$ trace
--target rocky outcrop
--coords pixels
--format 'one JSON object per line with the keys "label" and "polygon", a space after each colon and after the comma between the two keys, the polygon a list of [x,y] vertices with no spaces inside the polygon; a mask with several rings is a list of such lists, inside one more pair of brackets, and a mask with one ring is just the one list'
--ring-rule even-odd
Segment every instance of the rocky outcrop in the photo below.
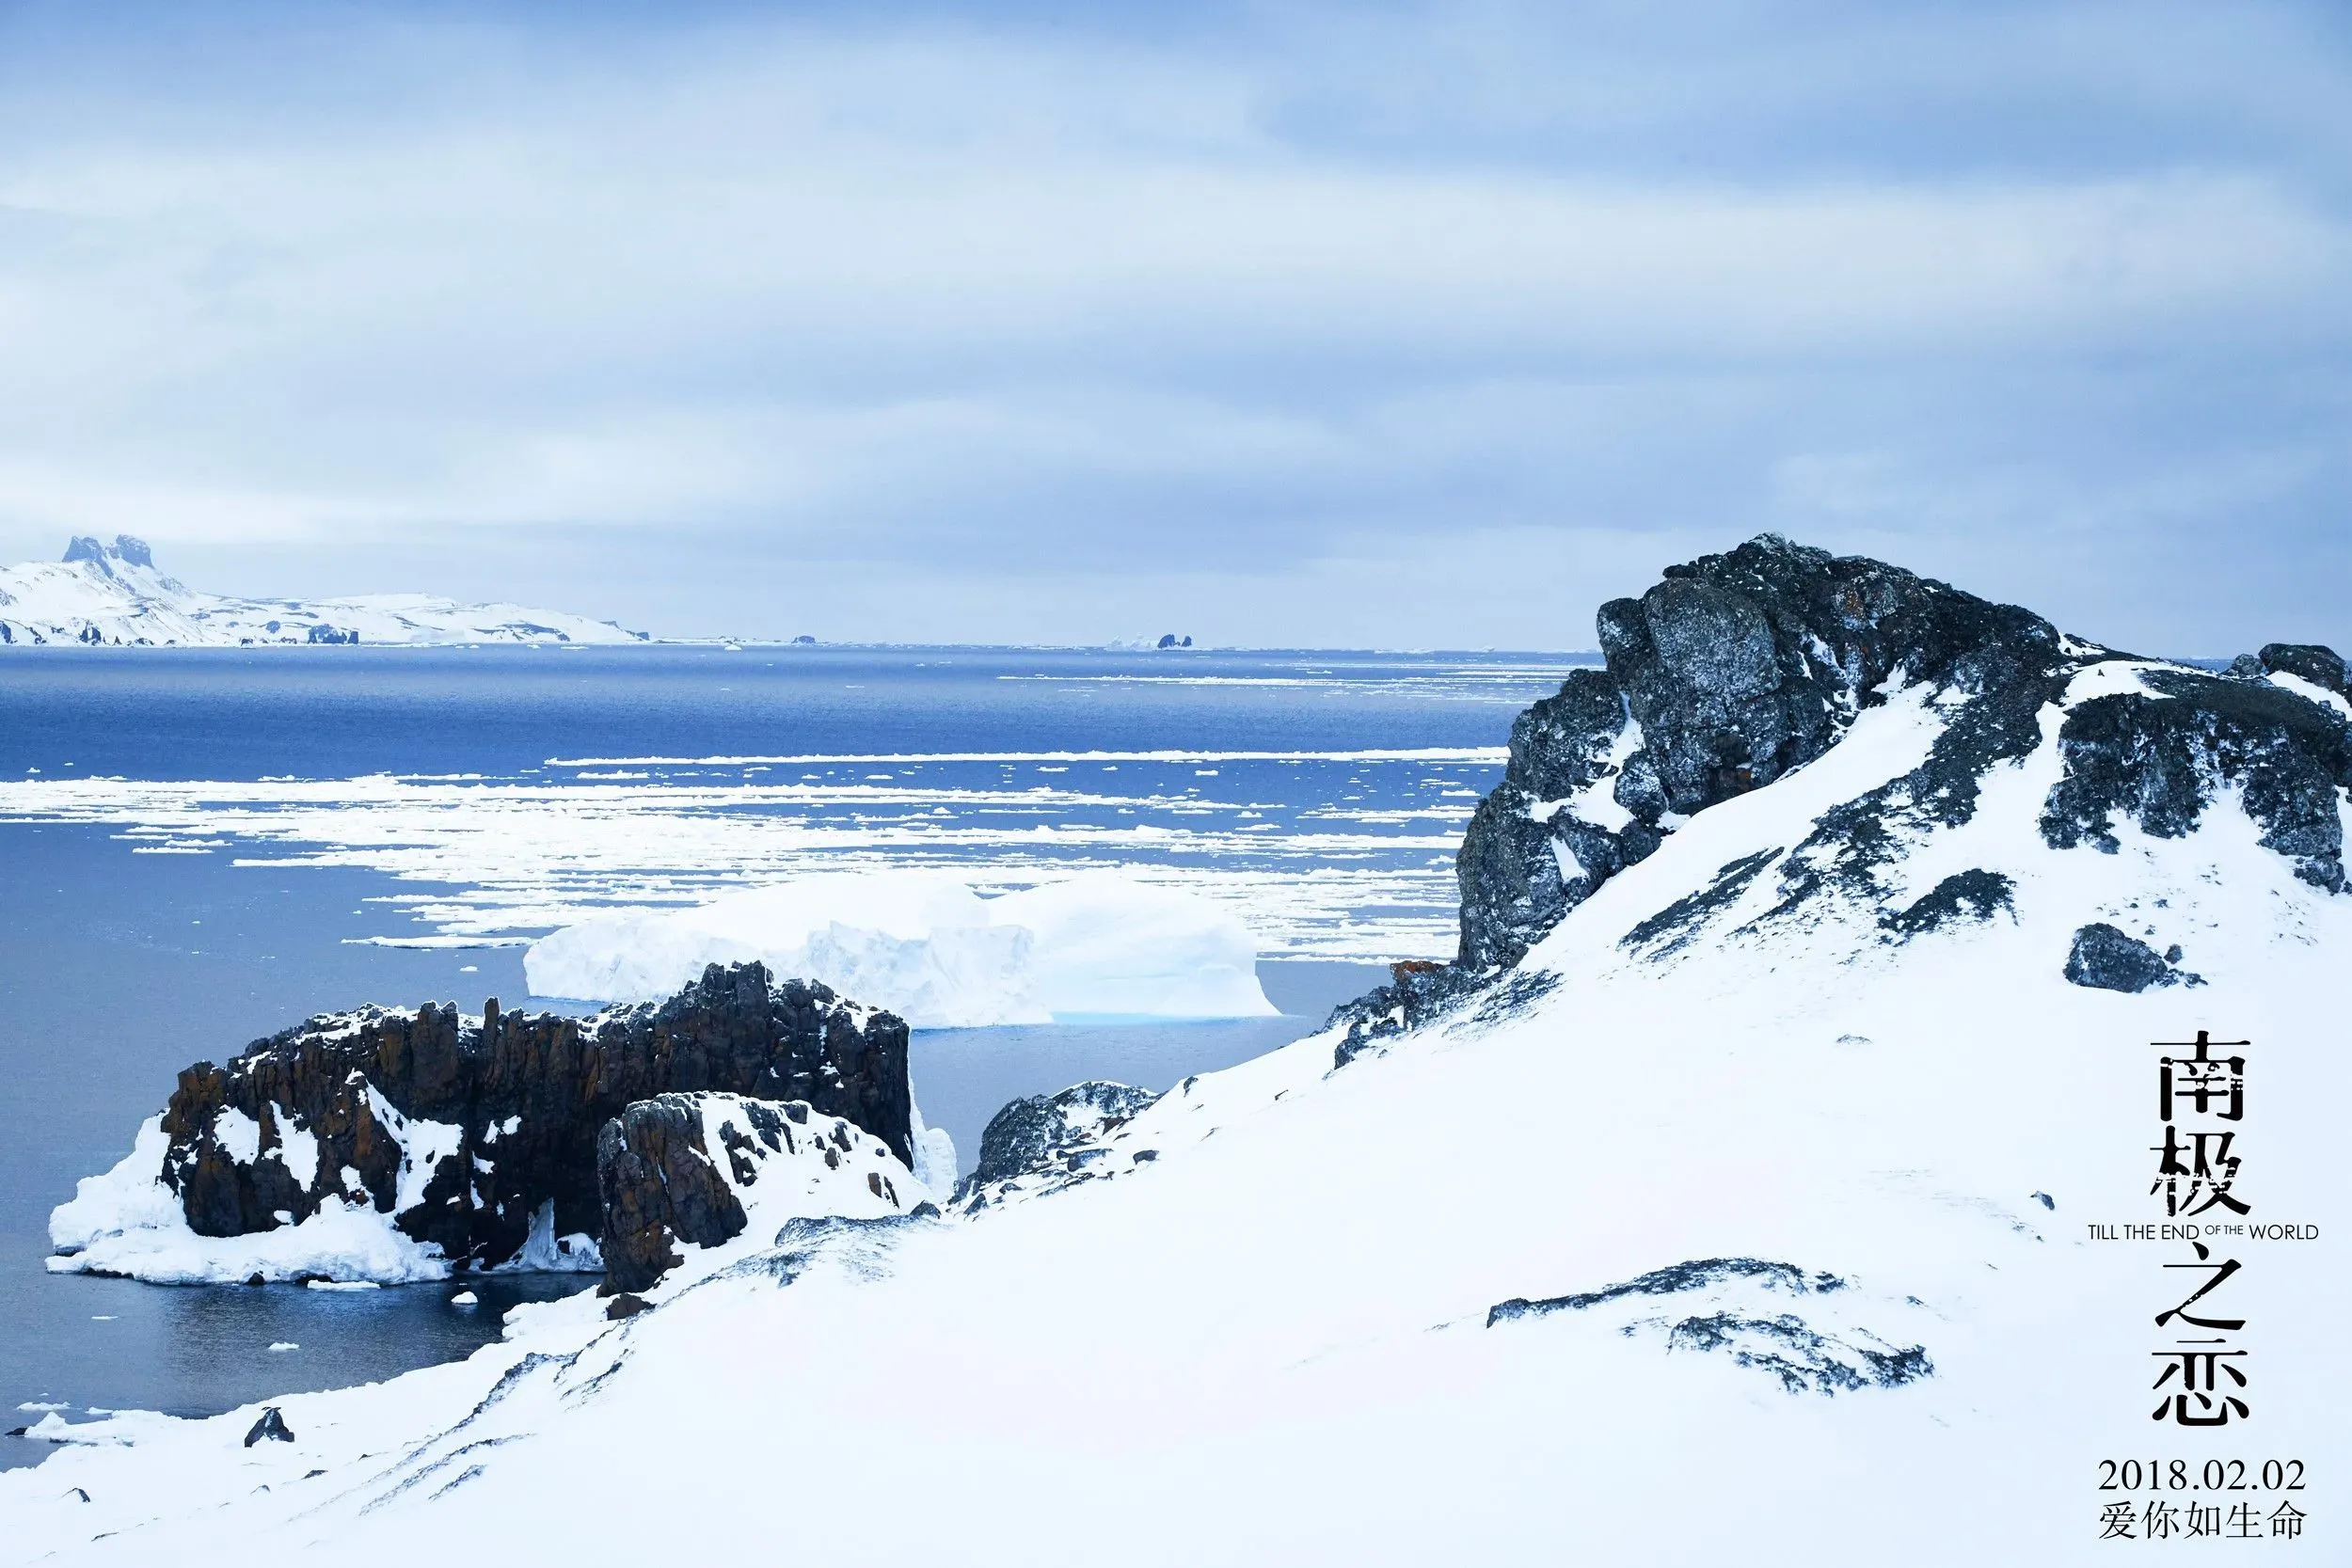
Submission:
{"label": "rocky outcrop", "polygon": [[281,1410],[276,1406],[269,1406],[246,1433],[243,1446],[249,1449],[263,1441],[294,1442],[295,1436],[284,1420]]}
{"label": "rocky outcrop", "polygon": [[2270,673],[2288,673],[2341,695],[2347,691],[2345,661],[2329,647],[2314,644],[2270,643],[2261,649],[2258,657],[2262,670]]}
{"label": "rocky outcrop", "polygon": [[1973,810],[1976,780],[1992,760],[2021,754],[2039,739],[2034,716],[2056,694],[2069,657],[2054,626],[2027,610],[1992,603],[1874,560],[1837,557],[1766,534],[1732,551],[1670,569],[1645,595],[1604,604],[1597,622],[1607,668],[1579,673],[1515,723],[1506,777],[1474,815],[1456,865],[1464,901],[1457,966],[1472,973],[1507,966],[1615,873],[1646,858],[1679,820],[1775,780],[1825,753],[1861,711],[1883,701],[1891,677],[1973,698],[1913,792],[1958,819]]}
{"label": "rocky outcrop", "polygon": [[2300,879],[2335,893],[2345,890],[2339,791],[2352,786],[2352,736],[2339,714],[2277,685],[2223,678],[2184,669],[2149,669],[2138,675],[2142,690],[2092,697],[2069,712],[2058,738],[2066,770],[2045,803],[2041,832],[2054,848],[2088,845],[2113,854],[2117,821],[2127,819],[2154,838],[2179,838],[2194,831],[2203,812],[2226,787],[2236,789],[2241,808],[2262,830],[2260,842],[2294,862]]}
{"label": "rocky outcrop", "polygon": [[1515,722],[1504,778],[1472,814],[1455,864],[1462,901],[1457,953],[1442,970],[1415,970],[1335,1012],[1338,1063],[1484,995],[1566,915],[1696,814],[1786,777],[1836,747],[1859,716],[1900,692],[1921,702],[1939,726],[1923,764],[1821,814],[1802,841],[1726,863],[1709,883],[1631,926],[1621,944],[1647,958],[1670,962],[1740,905],[1743,927],[1814,920],[1832,904],[1859,906],[1873,942],[1895,945],[2010,914],[2014,888],[2007,874],[1982,867],[1952,874],[1922,895],[1897,872],[1908,843],[1973,819],[1986,775],[2043,745],[2042,721],[2083,671],[2106,662],[2129,667],[2126,687],[2074,703],[2061,722],[2061,776],[2042,805],[2040,834],[2051,847],[2115,850],[2120,821],[2158,838],[2183,836],[2227,793],[2307,883],[2344,892],[2340,800],[2352,784],[2352,733],[2328,695],[2346,691],[2344,660],[2321,645],[2272,643],[2217,675],[2066,638],[2043,618],[1865,558],[1842,558],[1764,534],[1731,551],[1671,568],[1644,595],[1606,603],[1597,616],[1604,668],[1580,671]]}
{"label": "rocky outcrop", "polygon": [[162,1174],[199,1236],[230,1236],[298,1223],[329,1200],[363,1200],[458,1265],[494,1266],[520,1253],[544,1210],[556,1234],[601,1232],[606,1205],[597,1181],[599,1132],[636,1103],[684,1091],[714,1091],[805,1104],[866,1131],[903,1162],[912,1154],[906,1026],[898,1018],[842,1000],[822,985],[772,981],[761,964],[707,968],[702,978],[665,1002],[609,1009],[587,1019],[501,1012],[494,1000],[477,1021],[447,1006],[330,1014],[256,1043],[224,1067],[201,1062],[183,1072],[161,1124],[170,1142]]}
{"label": "rocky outcrop", "polygon": [[1089,1081],[1049,1095],[1014,1100],[1001,1108],[985,1127],[975,1171],[957,1187],[956,1200],[969,1209],[985,1207],[1010,1192],[1036,1189],[1049,1190],[1089,1178],[1107,1152],[1100,1141],[1161,1098],[1152,1091],[1108,1081]]}
{"label": "rocky outcrop", "polygon": [[2074,985],[2128,993],[2182,984],[2203,985],[2201,976],[2177,969],[2183,951],[2176,943],[2162,954],[2111,924],[2094,923],[2077,928],[2063,971],[2064,977]]}
{"label": "rocky outcrop", "polygon": [[1831,1396],[1870,1388],[1894,1388],[1933,1375],[1936,1369],[1923,1345],[1903,1345],[1864,1326],[1862,1312],[1882,1323],[1900,1309],[1892,1304],[1861,1302],[1847,1281],[1830,1273],[1807,1273],[1792,1264],[1747,1258],[1690,1260],[1594,1291],[1541,1299],[1513,1298],[1488,1309],[1487,1328],[1565,1314],[1599,1317],[1616,1338],[1653,1337],[1670,1352],[1717,1353],[1778,1383],[1787,1393]]}
{"label": "rocky outcrop", "polygon": [[771,1102],[728,1094],[672,1094],[635,1102],[601,1128],[596,1146],[596,1178],[602,1206],[602,1247],[606,1293],[646,1291],[681,1260],[676,1244],[717,1247],[742,1234],[761,1196],[763,1179],[792,1185],[776,1164],[801,1167],[800,1191],[833,1185],[895,1213],[917,1200],[907,1167],[877,1138],[841,1117],[818,1115],[806,1101]]}

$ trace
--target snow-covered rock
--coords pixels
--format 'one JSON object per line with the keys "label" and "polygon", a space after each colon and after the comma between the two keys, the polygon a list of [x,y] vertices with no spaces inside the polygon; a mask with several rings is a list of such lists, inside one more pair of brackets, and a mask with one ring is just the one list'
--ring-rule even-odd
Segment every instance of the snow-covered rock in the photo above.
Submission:
{"label": "snow-covered rock", "polygon": [[304,601],[238,598],[196,591],[157,570],[147,544],[122,534],[109,546],[88,536],[72,539],[62,561],[0,567],[0,644],[156,645],[556,643],[576,645],[645,641],[643,634],[575,614],[505,603],[469,604],[416,594],[382,594]]}
{"label": "snow-covered rock", "polygon": [[446,1277],[453,1268],[600,1269],[604,1211],[597,1173],[599,1133],[635,1102],[674,1092],[713,1090],[810,1102],[825,1116],[845,1117],[903,1163],[917,1155],[954,1169],[953,1145],[914,1124],[903,1022],[799,981],[773,983],[756,964],[707,973],[660,1005],[630,1005],[581,1019],[486,1009],[470,1018],[447,1006],[326,1015],[256,1043],[224,1067],[199,1062],[183,1072],[164,1114],[142,1126],[131,1154],[51,1214],[52,1271],[113,1275],[174,1285],[289,1279],[390,1283]]}
{"label": "snow-covered rock", "polygon": [[692,1248],[704,1260],[685,1277],[707,1271],[715,1251],[751,1231],[755,1239],[771,1238],[781,1220],[818,1216],[883,1219],[937,1212],[928,1189],[881,1140],[841,1118],[816,1115],[805,1101],[781,1102],[708,1093],[663,1095],[636,1102],[605,1125],[598,1141],[597,1180],[603,1205],[607,1291],[643,1295],[688,1260],[675,1247]]}
{"label": "snow-covered rock", "polygon": [[[693,1253],[624,1322],[592,1298],[516,1313],[504,1344],[381,1386],[277,1401],[295,1440],[242,1447],[259,1406],[207,1420],[92,1422],[39,1470],[0,1474],[0,1561],[237,1563],[330,1543],[339,1563],[406,1563],[428,1537],[614,1563],[734,1551],[787,1531],[795,1556],[883,1563],[1535,1562],[2074,1563],[2143,1550],[2099,1542],[2108,1505],[2251,1504],[2267,1550],[2331,1561],[2343,1539],[2322,1480],[2352,1465],[2352,1367],[2335,1349],[2347,1286],[2339,1128],[2352,1076],[2339,1036],[2352,916],[2324,830],[2346,811],[2343,718],[2276,672],[2217,678],[2034,632],[1939,666],[1938,616],[1888,634],[1882,664],[1802,645],[1819,685],[1765,679],[1755,628],[1782,626],[1777,590],[1725,587],[1700,562],[1675,575],[1748,601],[1668,593],[1715,630],[1674,643],[1692,679],[1532,786],[1523,768],[1492,815],[1527,823],[1546,802],[1622,846],[1636,824],[1657,834],[1639,855],[1531,854],[1466,888],[1576,895],[1478,911],[1500,944],[1346,1011],[1325,1032],[1135,1106],[1089,1087],[1015,1140],[1057,1172],[957,1219],[800,1218]],[[2186,1243],[2094,1234],[2156,1222],[2157,1058],[2202,1030],[2245,1058],[2243,1233],[2210,1238],[2243,1269],[2204,1298],[2244,1323],[2247,1416],[2216,1432],[2151,1421],[2165,1312],[2197,1282]],[[2102,1459],[2299,1464],[2310,1489],[2209,1498],[2101,1494]],[[2101,923],[2207,982],[2118,990],[2068,978],[2078,932]],[[1796,581],[1856,586],[1818,602],[1867,623],[1899,583],[1795,561]],[[580,1477],[611,1475],[620,1454],[628,1497],[674,1504],[581,1507]],[[2299,1543],[2267,1528],[2284,1501],[2307,1522]]]}
{"label": "snow-covered rock", "polygon": [[726,895],[691,910],[622,911],[569,926],[534,942],[525,956],[526,974],[534,995],[625,1001],[666,994],[708,964],[762,961],[775,973],[805,976],[895,1012],[915,1027],[983,1026],[1089,1018],[1207,1019],[1273,1015],[1254,972],[1258,942],[1243,923],[1210,900],[1105,870],[988,899],[944,874],[897,870],[819,875]]}
{"label": "snow-covered rock", "polygon": [[1105,1154],[1104,1138],[1160,1098],[1150,1090],[1108,1081],[1089,1081],[1047,1095],[1020,1098],[1000,1108],[984,1129],[974,1174],[956,1188],[954,1199],[975,1211],[1020,1193],[1037,1196],[1100,1174],[1095,1164]]}

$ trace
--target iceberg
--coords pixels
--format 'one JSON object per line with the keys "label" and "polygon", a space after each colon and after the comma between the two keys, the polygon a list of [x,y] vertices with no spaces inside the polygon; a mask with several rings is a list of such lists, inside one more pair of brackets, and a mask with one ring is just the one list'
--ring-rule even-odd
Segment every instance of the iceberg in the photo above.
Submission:
{"label": "iceberg", "polygon": [[686,911],[620,911],[562,928],[532,944],[524,959],[533,994],[622,1003],[667,996],[714,964],[763,961],[775,974],[817,980],[922,1027],[977,1027],[1074,1020],[1201,1020],[1275,1015],[1256,978],[1257,938],[1242,922],[1210,900],[1111,872],[1091,873],[989,899],[943,873],[894,871],[818,875],[731,895]]}

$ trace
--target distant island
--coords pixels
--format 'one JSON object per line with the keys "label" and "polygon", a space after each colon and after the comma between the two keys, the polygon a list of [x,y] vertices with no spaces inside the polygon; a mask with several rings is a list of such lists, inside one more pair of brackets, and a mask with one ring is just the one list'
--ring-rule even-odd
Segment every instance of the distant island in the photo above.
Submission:
{"label": "distant island", "polygon": [[541,644],[615,644],[649,641],[646,634],[566,612],[504,603],[469,605],[422,594],[382,594],[314,600],[241,598],[199,592],[159,572],[146,542],[123,533],[109,546],[89,535],[72,538],[61,561],[0,567],[0,645],[163,646],[523,643]]}

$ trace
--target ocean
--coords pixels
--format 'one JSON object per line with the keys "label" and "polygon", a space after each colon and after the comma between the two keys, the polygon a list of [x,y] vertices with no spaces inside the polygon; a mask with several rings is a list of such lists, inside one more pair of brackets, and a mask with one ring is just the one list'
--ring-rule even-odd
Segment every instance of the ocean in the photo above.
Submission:
{"label": "ocean", "polygon": [[[952,1133],[967,1170],[989,1116],[1009,1099],[1098,1076],[1154,1086],[1250,1057],[1317,1027],[1332,1006],[1383,979],[1388,960],[1447,956],[1454,942],[1453,852],[1471,808],[1499,775],[1513,717],[1584,659],[1565,655],[690,646],[602,649],[34,650],[0,655],[0,1416],[132,1408],[206,1414],[274,1394],[373,1379],[471,1352],[515,1301],[582,1289],[580,1275],[468,1279],[481,1305],[453,1308],[456,1283],[333,1293],[288,1287],[171,1289],[45,1273],[47,1211],[123,1154],[179,1071],[314,1013],[371,1002],[527,1005],[522,942],[604,909],[675,905],[815,870],[949,869],[986,895],[1105,865],[1224,902],[1260,936],[1262,982],[1283,1017],[1220,1022],[917,1031],[912,1067],[926,1119]],[[0,1440],[0,1465],[33,1462],[45,1449]]]}

